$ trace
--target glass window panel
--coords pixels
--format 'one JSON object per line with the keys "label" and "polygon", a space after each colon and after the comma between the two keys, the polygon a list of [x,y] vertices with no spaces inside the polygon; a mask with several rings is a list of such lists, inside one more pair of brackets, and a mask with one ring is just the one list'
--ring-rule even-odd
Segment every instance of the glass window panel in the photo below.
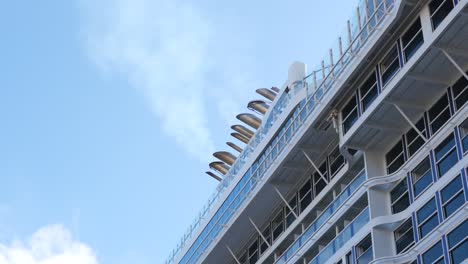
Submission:
{"label": "glass window panel", "polygon": [[441,195],[443,205],[444,204],[449,200],[457,193],[463,188],[460,176],[458,176],[453,180],[445,187],[441,190]]}
{"label": "glass window panel", "polygon": [[366,264],[370,262],[373,258],[372,247],[372,243],[371,236],[369,235],[361,241],[356,247],[357,261],[357,263],[362,264]]}
{"label": "glass window panel", "polygon": [[418,210],[417,214],[418,222],[421,223],[430,216],[434,213],[437,212],[434,198],[432,198],[429,202],[425,204],[422,208]]}
{"label": "glass window panel", "polygon": [[[450,251],[450,258],[452,262],[450,263],[461,263],[468,258],[468,240],[465,240],[465,241]],[[468,235],[468,234],[465,233],[465,235]]]}
{"label": "glass window panel", "polygon": [[436,147],[435,152],[436,161],[440,161],[441,158],[447,153],[455,147],[455,140],[453,134],[452,134],[449,136],[441,143]]}
{"label": "glass window panel", "polygon": [[414,194],[416,198],[420,193],[421,193],[431,184],[433,179],[432,177],[432,173],[429,156],[428,158],[427,156],[412,172],[413,186]]}
{"label": "glass window panel", "polygon": [[346,133],[356,121],[358,118],[356,95],[353,95],[353,97],[345,106],[342,110],[343,127],[344,133]]}
{"label": "glass window panel", "polygon": [[382,76],[381,75],[383,85],[386,85],[391,78],[397,73],[400,68],[397,46],[395,45],[385,57],[381,63],[380,64],[380,68]]}
{"label": "glass window panel", "polygon": [[436,227],[439,223],[437,216],[437,214],[434,214],[434,215],[427,220],[427,221],[422,224],[421,224],[419,229],[421,238],[425,237],[428,234]]}
{"label": "glass window panel", "polygon": [[386,155],[387,169],[387,173],[392,173],[399,169],[404,163],[403,147],[403,143],[401,139],[388,151]]}
{"label": "glass window panel", "polygon": [[447,237],[448,241],[448,245],[450,249],[451,249],[461,242],[462,241],[467,239],[468,235],[468,221],[465,220],[462,224],[455,228],[454,230],[449,233]]}
{"label": "glass window panel", "polygon": [[439,162],[438,162],[437,166],[438,172],[439,177],[441,177],[455,165],[458,161],[458,157],[455,149],[452,150],[452,151]]}
{"label": "glass window panel", "polygon": [[463,192],[462,192],[458,194],[451,200],[445,205],[443,209],[445,217],[448,217],[458,210],[465,202]]}
{"label": "glass window panel", "polygon": [[449,105],[447,93],[443,93],[445,94],[430,108],[428,112],[432,134],[436,133],[443,125],[447,122],[451,115],[449,107]]}
{"label": "glass window panel", "polygon": [[361,100],[362,109],[363,112],[367,110],[370,104],[374,101],[378,94],[377,83],[376,75],[374,71],[371,75],[359,89],[359,92]]}
{"label": "glass window panel", "polygon": [[422,255],[423,263],[432,263],[439,259],[441,257],[443,257],[443,251],[441,242],[440,241],[424,253]]}
{"label": "glass window panel", "polygon": [[457,110],[459,109],[467,102],[468,98],[468,80],[463,76],[452,86],[453,96],[454,94],[456,108]]}
{"label": "glass window panel", "polygon": [[403,194],[407,192],[407,186],[405,178],[404,180],[400,181],[392,190],[390,193],[391,197],[391,199],[392,203],[398,200],[402,195]]}
{"label": "glass window panel", "polygon": [[450,12],[454,7],[453,0],[434,0],[429,3],[429,7],[433,28],[434,29],[436,29],[444,19]]}
{"label": "glass window panel", "polygon": [[424,42],[421,24],[419,16],[418,18],[410,27],[402,37],[402,41],[403,51],[405,58],[406,61],[408,61]]}
{"label": "glass window panel", "polygon": [[[420,137],[418,132],[416,132],[412,127],[406,134],[407,147],[409,155],[410,156],[411,156],[419,150],[424,143],[424,139]],[[424,118],[421,118],[415,125],[418,130],[425,136],[426,134],[425,127]]]}
{"label": "glass window panel", "polygon": [[414,244],[414,240],[412,223],[410,218],[397,228],[394,233],[395,237],[395,241],[396,245],[397,253],[398,254],[402,252],[410,247],[410,245]]}
{"label": "glass window panel", "polygon": [[465,119],[463,123],[460,126],[460,130],[459,128],[460,134],[460,135],[462,143],[463,152],[466,153],[468,150],[468,119]]}
{"label": "glass window panel", "polygon": [[392,205],[392,211],[394,214],[397,213],[401,212],[406,209],[409,205],[409,198],[408,193],[406,193],[397,201]]}

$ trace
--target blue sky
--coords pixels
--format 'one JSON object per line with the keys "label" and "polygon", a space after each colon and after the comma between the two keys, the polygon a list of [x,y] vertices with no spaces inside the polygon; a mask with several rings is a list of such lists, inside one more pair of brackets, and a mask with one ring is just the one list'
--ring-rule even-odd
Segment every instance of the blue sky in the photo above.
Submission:
{"label": "blue sky", "polygon": [[229,150],[223,142],[231,141],[229,127],[236,122],[234,116],[244,110],[248,101],[259,97],[253,90],[262,87],[281,86],[286,79],[289,64],[298,59],[311,67],[319,64],[346,25],[346,20],[355,9],[356,1],[334,1],[292,0],[288,1],[142,0],[118,0],[32,1],[4,1],[0,10],[0,175],[2,179],[0,198],[0,264],[110,263],[162,263],[215,188],[216,182],[203,174],[214,150]]}

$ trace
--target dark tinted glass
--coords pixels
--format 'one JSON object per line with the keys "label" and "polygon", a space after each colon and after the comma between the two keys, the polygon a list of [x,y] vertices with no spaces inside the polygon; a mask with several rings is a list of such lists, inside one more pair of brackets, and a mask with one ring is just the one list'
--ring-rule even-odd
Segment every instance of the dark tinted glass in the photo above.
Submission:
{"label": "dark tinted glass", "polygon": [[440,257],[444,255],[443,254],[442,246],[441,242],[439,242],[436,244],[427,251],[426,252],[422,254],[423,263],[428,263],[426,264],[432,263]]}

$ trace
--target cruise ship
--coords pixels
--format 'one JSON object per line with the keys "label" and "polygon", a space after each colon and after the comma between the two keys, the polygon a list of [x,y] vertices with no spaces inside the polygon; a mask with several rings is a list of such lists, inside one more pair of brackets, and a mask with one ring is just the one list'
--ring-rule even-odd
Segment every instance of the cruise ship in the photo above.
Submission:
{"label": "cruise ship", "polygon": [[215,191],[168,258],[166,264],[190,264],[194,263],[223,264],[266,263],[270,264],[427,263],[468,263],[468,103],[468,0],[361,0],[335,44],[319,63],[309,72],[303,62],[295,62],[290,65],[285,83],[281,86],[256,90],[260,98],[248,103],[246,113],[238,114],[239,123],[232,126],[235,142],[228,142],[229,150],[216,152],[207,174],[220,182]]}

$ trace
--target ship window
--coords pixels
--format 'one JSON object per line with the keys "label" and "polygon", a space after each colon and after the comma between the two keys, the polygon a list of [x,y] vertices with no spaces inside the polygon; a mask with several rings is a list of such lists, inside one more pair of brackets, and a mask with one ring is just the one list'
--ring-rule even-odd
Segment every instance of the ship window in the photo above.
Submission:
{"label": "ship window", "polygon": [[298,214],[297,210],[298,211],[297,195],[294,195],[290,201],[289,202],[289,206],[290,207],[285,208],[286,212],[286,227],[289,227],[293,222],[296,219],[294,214],[293,214],[289,208],[292,208],[295,214]]}
{"label": "ship window", "polygon": [[463,152],[466,154],[468,151],[468,119],[465,119],[463,123],[461,124],[460,129],[460,133],[461,141],[463,149]]}
{"label": "ship window", "polygon": [[393,46],[389,53],[388,53],[380,64],[381,75],[383,85],[385,86],[392,78],[398,71],[400,68],[399,58],[398,54],[397,45]]}
{"label": "ship window", "polygon": [[331,177],[335,176],[336,173],[343,167],[345,163],[345,159],[344,158],[341,154],[339,148],[339,146],[337,146],[332,152],[329,156],[330,169],[330,173]]}
{"label": "ship window", "polygon": [[400,140],[394,145],[386,155],[387,169],[387,173],[390,174],[396,171],[404,164],[405,160],[404,154],[403,151],[403,144],[402,140]]}
{"label": "ship window", "polygon": [[456,109],[459,110],[468,100],[468,81],[463,75],[452,87]]}
{"label": "ship window", "polygon": [[403,53],[405,58],[405,61],[408,61],[414,54],[424,42],[423,34],[421,24],[420,18],[418,17],[417,19],[403,35],[401,40],[403,49]]}
{"label": "ship window", "polygon": [[[407,149],[410,157],[420,149],[424,143],[424,139],[420,136],[418,132],[411,128],[406,134]],[[422,135],[426,136],[425,124],[424,123],[424,118],[421,118],[415,125],[418,130],[420,131]]]}
{"label": "ship window", "polygon": [[353,97],[345,106],[341,111],[342,117],[343,134],[345,134],[357,120],[358,119],[358,115],[357,102],[356,96],[354,93]]}
{"label": "ship window", "polygon": [[413,183],[414,196],[416,197],[424,191],[432,182],[433,181],[432,174],[431,166],[429,157],[427,157],[419,164],[418,164],[416,168],[411,172]]}
{"label": "ship window", "polygon": [[362,112],[366,111],[369,107],[372,102],[374,101],[378,94],[377,83],[376,75],[374,71],[369,78],[366,81],[359,89],[360,98],[362,107]]}
{"label": "ship window", "polygon": [[429,202],[425,204],[422,208],[417,211],[417,216],[419,233],[421,238],[425,237],[428,233],[429,233],[439,224],[438,215],[434,198],[432,198]]}
{"label": "ship window", "polygon": [[428,112],[432,134],[436,133],[446,122],[450,119],[451,115],[449,107],[448,97],[446,93],[444,93],[444,95],[430,108]]}
{"label": "ship window", "polygon": [[316,171],[313,175],[313,179],[314,185],[313,183],[315,195],[316,196],[325,188],[327,184],[325,180],[326,179],[328,180],[327,166],[327,162],[325,160],[319,168],[320,173],[321,171],[322,176],[317,172]]}
{"label": "ship window", "polygon": [[[263,235],[268,242],[269,243],[271,244],[271,232],[270,225],[268,225],[262,232]],[[268,244],[262,239],[264,238],[260,238],[260,254],[263,254],[268,248]]]}
{"label": "ship window", "polygon": [[250,264],[254,264],[258,259],[258,242],[256,239],[249,248],[248,252],[249,258],[249,262]]}
{"label": "ship window", "polygon": [[283,210],[280,210],[280,211],[277,215],[272,222],[272,236],[274,242],[283,232],[284,230],[284,217]]}
{"label": "ship window", "polygon": [[465,203],[465,200],[463,192],[463,187],[460,176],[458,176],[443,189],[441,191],[442,206],[445,219],[451,215],[459,208]]}
{"label": "ship window", "polygon": [[453,133],[445,139],[435,150],[436,166],[437,166],[438,176],[441,177],[449,170],[458,162],[458,157],[457,157],[455,141]]}
{"label": "ship window", "polygon": [[356,247],[356,254],[357,258],[356,259],[358,264],[371,263],[369,262],[373,260],[373,254],[371,235],[367,235]]}
{"label": "ship window", "polygon": [[414,241],[413,228],[411,218],[407,220],[397,228],[394,232],[396,246],[397,254],[404,252],[408,249],[413,245],[414,245]]}
{"label": "ship window", "polygon": [[391,199],[391,203],[392,213],[398,213],[406,209],[409,205],[409,199],[408,190],[406,182],[406,179],[404,179],[398,183],[392,190],[390,193]]}
{"label": "ship window", "polygon": [[454,7],[453,0],[434,0],[429,3],[429,7],[430,13],[433,29],[436,29],[444,19],[450,12]]}
{"label": "ship window", "polygon": [[439,264],[440,263],[444,263],[444,258],[442,246],[441,242],[440,241],[437,243],[424,253],[423,252],[422,257],[423,263],[435,263]]}
{"label": "ship window", "polygon": [[307,206],[311,203],[312,199],[311,183],[309,179],[301,188],[299,191],[299,196],[300,212],[303,212]]}
{"label": "ship window", "polygon": [[346,264],[352,264],[352,252],[348,252],[345,257],[346,261]]}
{"label": "ship window", "polygon": [[447,238],[448,242],[449,252],[451,263],[462,263],[466,259],[468,248],[468,221],[465,220],[462,224],[455,228],[452,232],[448,234]]}

